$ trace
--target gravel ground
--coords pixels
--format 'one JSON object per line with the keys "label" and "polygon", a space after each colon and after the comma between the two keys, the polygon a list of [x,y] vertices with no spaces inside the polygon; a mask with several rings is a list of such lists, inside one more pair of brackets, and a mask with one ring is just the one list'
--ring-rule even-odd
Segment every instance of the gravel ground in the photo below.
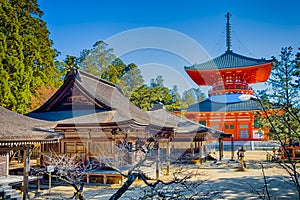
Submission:
{"label": "gravel ground", "polygon": [[[247,199],[267,199],[264,190],[264,177],[263,179],[261,164],[264,166],[266,178],[267,181],[271,199],[298,199],[297,192],[294,186],[291,184],[286,172],[279,166],[275,163],[265,161],[266,155],[266,151],[246,151],[246,160],[247,168],[245,172],[238,172],[237,170],[239,163],[235,161],[229,161],[230,156],[230,152],[225,152],[224,160],[216,163],[211,161],[205,163],[201,165],[199,164],[173,165],[172,168],[173,171],[183,168],[186,174],[193,174],[189,181],[197,186],[187,191],[199,192],[199,196],[193,199],[236,199],[240,200]],[[84,192],[86,199],[95,200],[104,200],[109,198],[117,189],[120,185],[90,185],[85,185]],[[50,194],[45,192],[35,199],[45,200],[64,199],[72,199],[73,189],[69,186],[57,186],[52,189]],[[138,199],[138,197],[142,197],[144,191],[147,189],[141,181],[137,181],[122,197],[121,199]],[[172,179],[172,176],[165,176],[160,179],[167,181]]]}

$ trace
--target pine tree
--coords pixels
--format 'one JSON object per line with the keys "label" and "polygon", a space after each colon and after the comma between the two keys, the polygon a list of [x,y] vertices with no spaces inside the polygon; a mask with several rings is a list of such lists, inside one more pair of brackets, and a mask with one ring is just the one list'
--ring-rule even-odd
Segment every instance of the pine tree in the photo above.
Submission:
{"label": "pine tree", "polygon": [[9,84],[10,75],[4,67],[3,63],[2,62],[6,57],[6,38],[4,34],[2,33],[0,33],[0,75],[0,87],[1,85],[0,92],[1,99],[0,100],[0,104],[5,107],[10,107],[10,106],[15,104],[15,99],[10,89]]}
{"label": "pine tree", "polygon": [[92,49],[83,50],[79,58],[79,68],[98,77],[101,77],[104,72],[112,63],[116,58],[117,57],[113,54],[113,50],[112,48],[108,48],[108,46],[105,42],[101,41],[98,41],[94,44]]}
{"label": "pine tree", "polygon": [[130,97],[132,93],[144,84],[144,80],[140,70],[136,64],[132,63],[128,65],[123,69],[122,75],[120,78],[120,86],[123,90],[126,96],[129,97]]}
{"label": "pine tree", "polygon": [[194,89],[196,88],[192,88],[183,92],[182,100],[183,104],[183,108],[184,106],[185,108],[195,103],[197,103],[201,101],[205,98],[205,94],[199,89],[201,88]]}
{"label": "pine tree", "polygon": [[262,117],[261,125],[265,126],[270,127],[271,131],[269,137],[273,139],[279,140],[283,143],[290,143],[294,141],[300,141],[299,98],[300,91],[299,82],[299,66],[300,60],[299,53],[295,56],[293,55],[291,46],[287,48],[283,48],[281,52],[280,59],[272,58],[274,59],[274,63],[271,75],[268,81],[269,89],[265,91],[261,92],[261,101],[266,112],[265,114],[267,117]]}
{"label": "pine tree", "polygon": [[283,156],[288,158],[286,162],[281,162],[280,166],[282,166],[290,176],[290,180],[292,180],[298,192],[298,196],[300,199],[300,186],[298,162],[294,161],[293,155],[298,156],[298,150],[295,150],[292,154],[292,149],[287,147],[295,146],[299,146],[300,140],[300,116],[299,97],[300,93],[299,80],[300,53],[297,53],[295,57],[293,54],[292,47],[282,48],[279,60],[274,57],[274,63],[271,75],[268,81],[269,89],[260,93],[261,95],[259,99],[263,108],[264,113],[257,119],[260,119],[260,125],[265,126],[270,128],[270,132],[268,135],[271,139],[279,141],[284,152]]}
{"label": "pine tree", "polygon": [[3,43],[2,44],[1,69],[1,75],[5,77],[1,81],[1,89],[3,94],[3,98],[1,98],[1,105],[13,110],[23,113],[26,111],[30,103],[30,84],[32,77],[32,71],[25,66],[24,61],[23,48],[24,50],[23,42],[22,38],[19,33],[20,27],[21,26],[17,17],[15,13],[15,9],[6,1],[1,2],[1,23],[0,30],[2,38]]}
{"label": "pine tree", "polygon": [[1,78],[0,85],[1,96],[0,105],[15,111],[22,113],[27,113],[31,103],[31,98],[40,87],[50,85],[57,85],[59,78],[56,74],[56,69],[54,65],[54,59],[56,55],[55,50],[51,48],[52,42],[49,38],[49,33],[47,29],[46,24],[41,18],[43,14],[39,7],[36,0],[1,0],[0,5],[1,6],[0,13],[0,37],[1,42],[0,71]]}
{"label": "pine tree", "polygon": [[57,80],[56,77],[57,70],[55,67],[54,59],[57,55],[56,50],[52,48],[53,42],[49,38],[49,32],[46,25],[46,22],[42,20],[43,13],[40,9],[37,0],[10,0],[10,3],[14,9],[18,18],[20,25],[20,29],[19,34],[23,39],[23,43],[24,47],[23,52],[25,58],[23,63],[27,66],[32,68],[33,72],[34,80],[31,84],[33,91],[38,87],[49,84],[51,85],[55,85]]}

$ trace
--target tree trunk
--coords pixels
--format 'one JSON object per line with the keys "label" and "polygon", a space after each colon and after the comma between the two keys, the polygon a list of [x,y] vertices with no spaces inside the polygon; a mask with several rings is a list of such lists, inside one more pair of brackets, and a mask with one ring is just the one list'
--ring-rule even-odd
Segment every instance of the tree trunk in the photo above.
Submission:
{"label": "tree trunk", "polygon": [[116,200],[120,198],[128,189],[132,184],[139,176],[139,173],[133,173],[135,174],[131,174],[129,175],[127,180],[117,192],[111,196],[109,200]]}

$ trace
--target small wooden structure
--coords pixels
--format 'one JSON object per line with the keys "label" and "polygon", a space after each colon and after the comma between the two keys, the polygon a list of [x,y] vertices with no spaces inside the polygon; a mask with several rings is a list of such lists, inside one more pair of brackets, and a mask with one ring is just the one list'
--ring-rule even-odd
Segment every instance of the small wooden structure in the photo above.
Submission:
{"label": "small wooden structure", "polygon": [[289,158],[293,160],[300,160],[300,146],[281,146],[279,147],[281,155],[281,159],[289,159]]}
{"label": "small wooden structure", "polygon": [[0,106],[0,161],[0,176],[9,176],[9,154],[15,151],[23,151],[23,199],[27,198],[28,189],[28,185],[30,165],[30,153],[34,145],[58,143],[61,134],[56,133],[49,128],[56,126],[54,125],[56,124],[34,119],[15,113],[4,108]]}

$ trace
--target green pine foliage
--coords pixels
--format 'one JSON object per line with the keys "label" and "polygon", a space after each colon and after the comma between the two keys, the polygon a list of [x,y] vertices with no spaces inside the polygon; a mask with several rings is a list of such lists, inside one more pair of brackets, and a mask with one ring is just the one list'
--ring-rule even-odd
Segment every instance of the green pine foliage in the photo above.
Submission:
{"label": "green pine foliage", "polygon": [[136,64],[132,63],[123,68],[122,75],[120,78],[120,85],[126,96],[129,97],[131,96],[133,91],[140,87],[144,84],[144,80],[140,70]]}
{"label": "green pine foliage", "polygon": [[160,75],[153,79],[152,79],[149,86],[145,84],[133,91],[130,97],[130,101],[142,109],[146,111],[150,110],[155,104],[160,103],[164,104],[167,110],[172,111],[178,110],[181,109],[181,103],[182,105],[180,94],[179,95],[177,86],[173,86],[172,90],[171,91],[168,87],[164,86],[164,81],[163,77]]}
{"label": "green pine foliage", "polygon": [[183,92],[182,101],[182,107],[185,108],[186,108],[191,105],[197,103],[201,101],[206,97],[204,93],[200,90],[200,88],[193,88],[186,90]]}
{"label": "green pine foliage", "polygon": [[79,68],[98,77],[102,76],[105,70],[107,70],[112,63],[116,58],[117,57],[113,54],[113,50],[112,48],[108,48],[108,46],[105,42],[101,41],[98,41],[94,44],[92,49],[87,49],[83,50],[80,54],[79,61]]}
{"label": "green pine foliage", "polygon": [[56,56],[56,51],[51,48],[52,42],[49,38],[49,32],[47,29],[46,24],[41,18],[43,14],[36,0],[0,0],[0,39],[1,41],[0,72],[1,79],[0,84],[0,92],[1,94],[0,105],[20,113],[25,113],[29,110],[31,102],[31,98],[35,93],[39,87],[47,85],[55,86],[59,86],[59,79],[56,74],[57,70],[54,64],[54,59]]}
{"label": "green pine foliage", "polygon": [[[181,99],[177,86],[173,86],[171,90],[164,85],[164,79],[160,75],[150,81],[150,85],[146,85],[140,70],[137,65],[133,63],[126,65],[121,59],[116,57],[113,53],[113,49],[109,47],[104,41],[97,41],[91,49],[86,49],[82,51],[79,58],[73,58],[73,62],[81,69],[103,79],[116,84],[120,87],[133,104],[146,111],[150,110],[158,102],[165,104],[167,110],[172,111],[179,110],[188,106],[196,101],[202,100],[205,96],[199,89],[192,89],[186,92],[186,95],[190,94],[193,101],[185,103]],[[70,59],[67,58],[65,63],[68,67]]]}
{"label": "green pine foliage", "polygon": [[264,108],[266,117],[259,118],[262,126],[270,128],[270,138],[281,141],[283,144],[288,143],[295,141],[300,141],[300,116],[299,97],[300,93],[299,80],[299,73],[300,55],[298,52],[295,56],[291,47],[282,49],[279,59],[274,57],[274,63],[270,78],[267,83],[269,87],[267,90],[260,92],[260,101]]}

